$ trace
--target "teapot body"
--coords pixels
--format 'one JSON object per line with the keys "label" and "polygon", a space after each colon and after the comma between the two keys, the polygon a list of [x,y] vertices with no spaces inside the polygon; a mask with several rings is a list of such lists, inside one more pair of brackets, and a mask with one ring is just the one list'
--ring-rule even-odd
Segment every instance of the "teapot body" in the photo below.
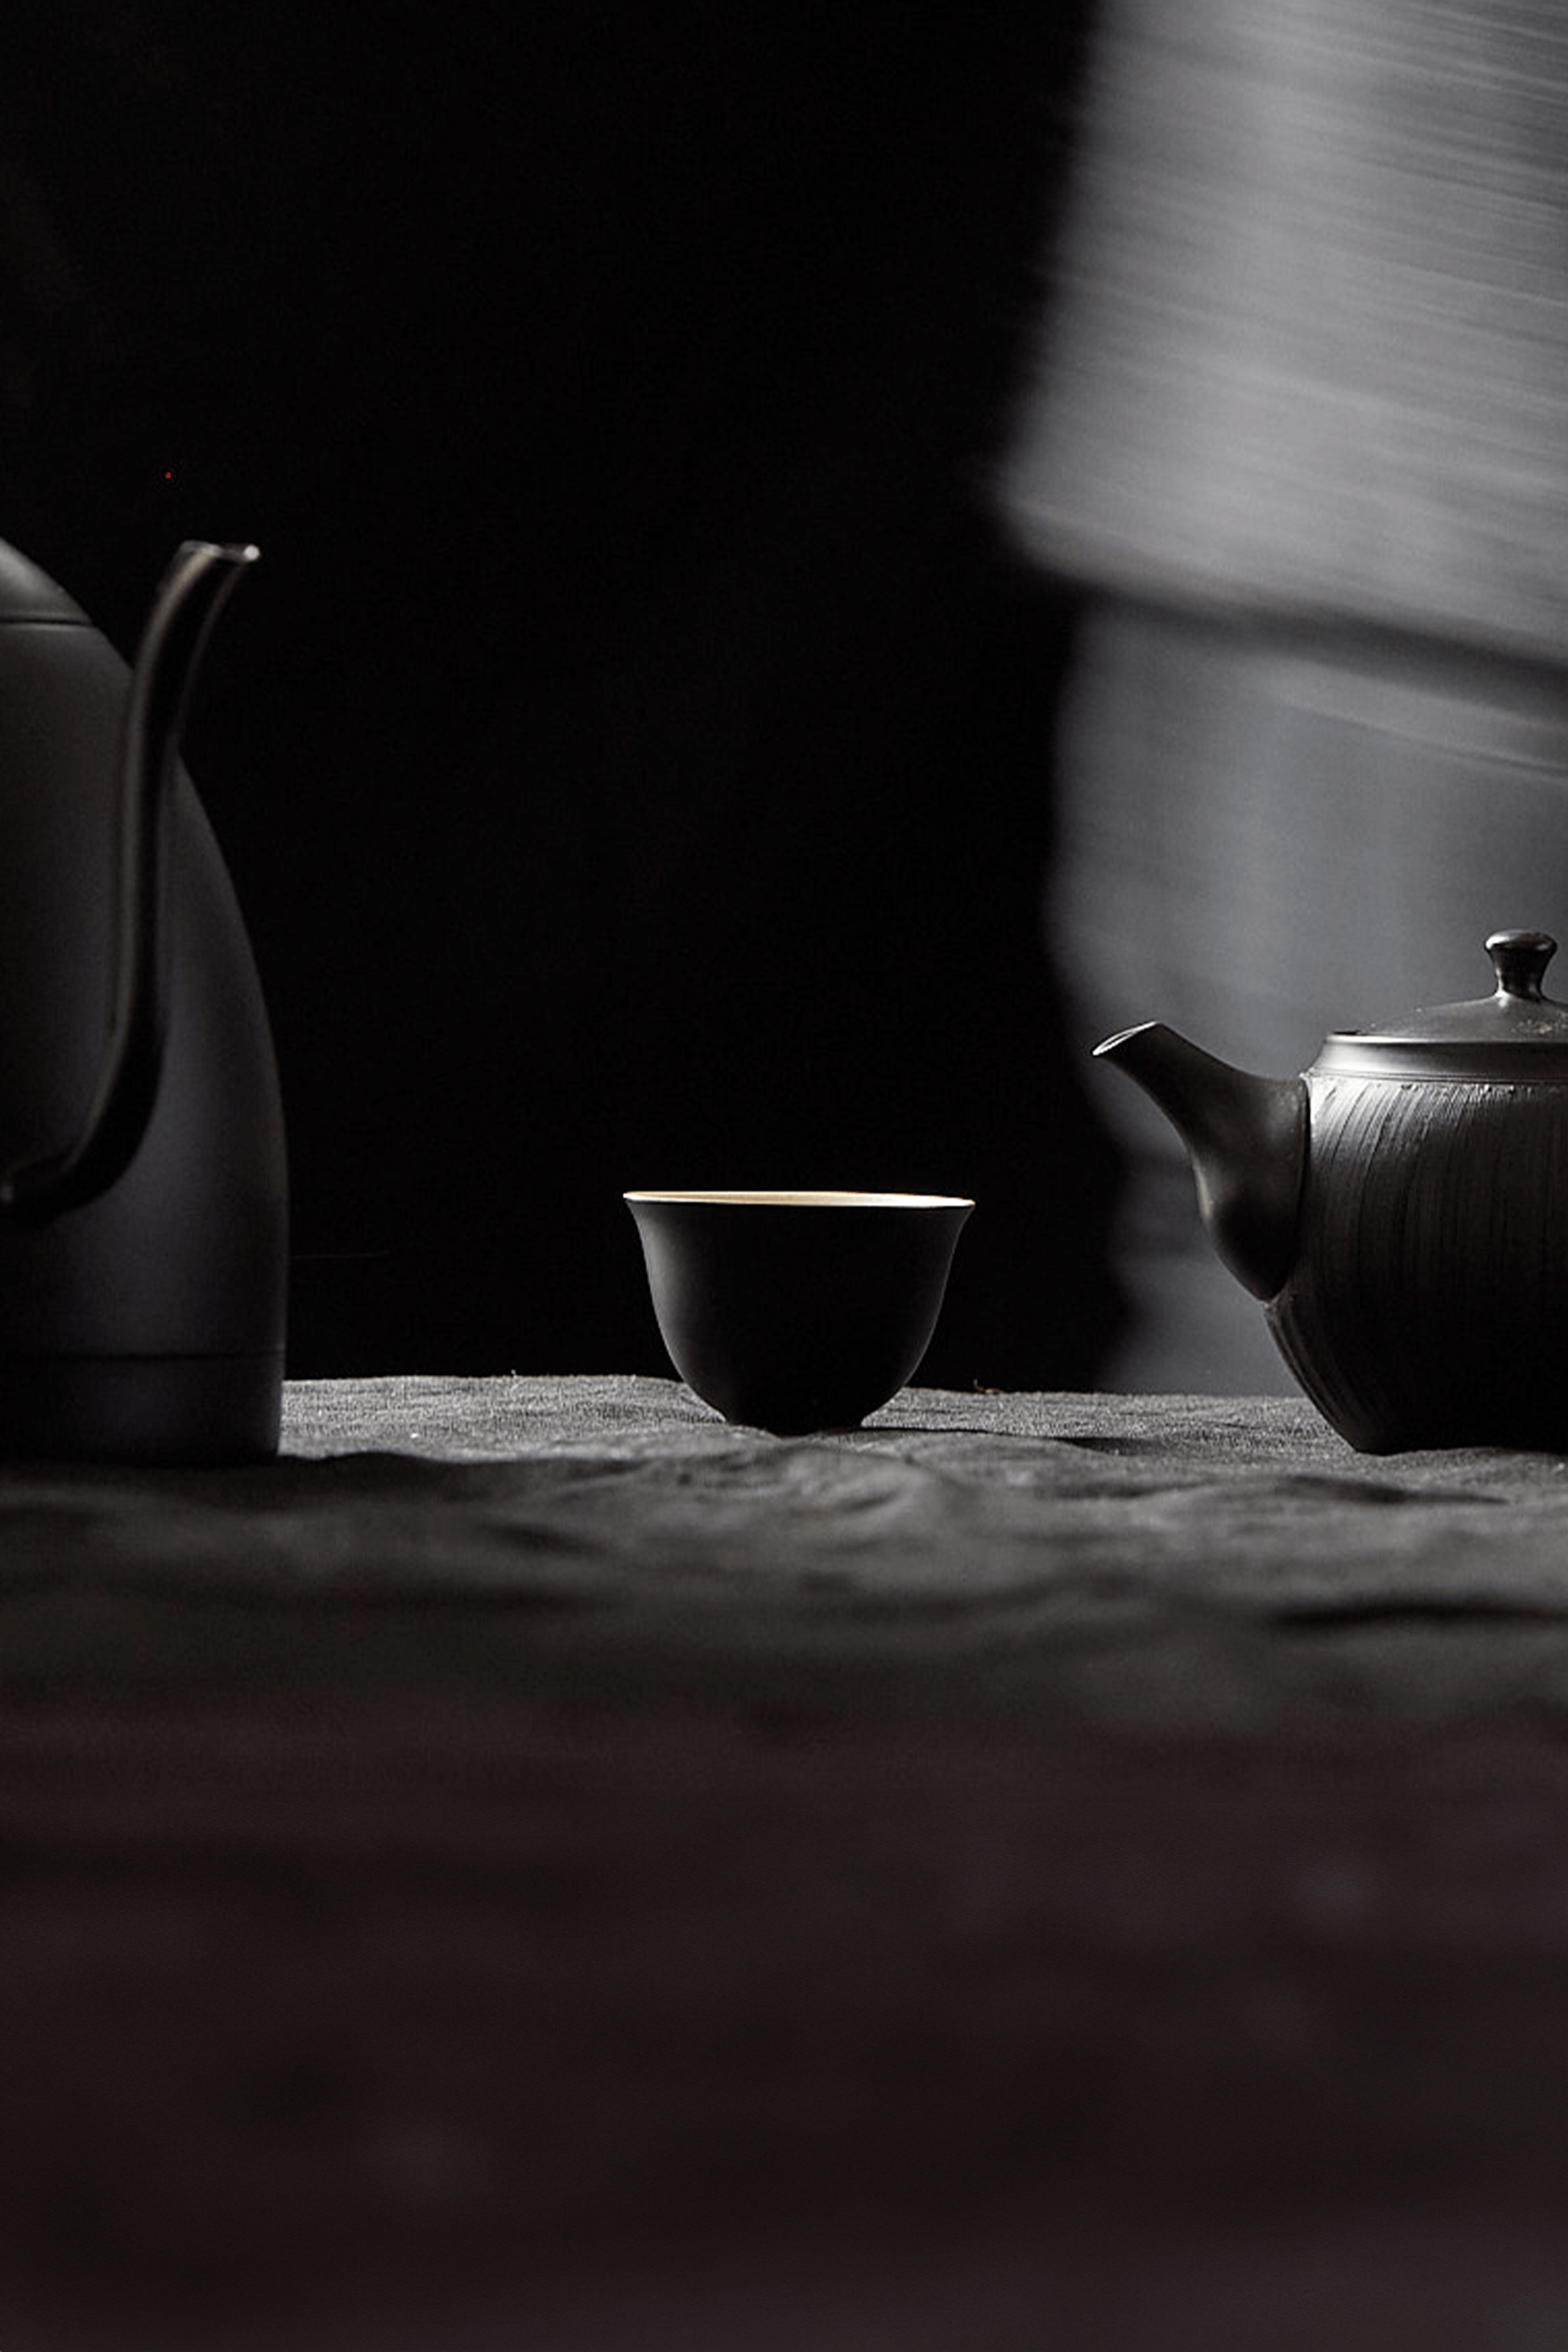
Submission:
{"label": "teapot body", "polygon": [[1290,1276],[1265,1309],[1271,1332],[1292,1372],[1328,1421],[1358,1449],[1377,1452],[1457,1445],[1498,1444],[1568,1451],[1568,1078],[1401,1076],[1315,1069],[1307,1076],[1310,1138],[1298,1213],[1298,1245]]}
{"label": "teapot body", "polygon": [[[260,985],[229,877],[187,773],[173,777],[163,829],[160,958],[163,1009],[156,1090],[129,1163],[97,1196],[47,1216],[0,1221],[0,1454],[10,1456],[196,1463],[260,1458],[276,1449],[281,1397],[287,1270],[287,1181],[279,1087]],[[121,765],[131,668],[58,590],[5,550],[11,588],[36,577],[37,594],[13,594],[0,623],[0,1169],[63,1150],[90,1103],[113,1006],[124,833]]]}
{"label": "teapot body", "polygon": [[1369,1453],[1485,1444],[1568,1452],[1568,1004],[1549,997],[1541,983],[1556,942],[1544,931],[1499,930],[1485,942],[1497,983],[1490,996],[1411,1013],[1394,1024],[1331,1034],[1304,1076],[1279,1081],[1237,1070],[1155,1022],[1118,1033],[1095,1049],[1140,1084],[1178,1129],[1194,1168],[1200,1212],[1222,1260],[1259,1300],[1288,1366],[1329,1422],[1355,1446]]}

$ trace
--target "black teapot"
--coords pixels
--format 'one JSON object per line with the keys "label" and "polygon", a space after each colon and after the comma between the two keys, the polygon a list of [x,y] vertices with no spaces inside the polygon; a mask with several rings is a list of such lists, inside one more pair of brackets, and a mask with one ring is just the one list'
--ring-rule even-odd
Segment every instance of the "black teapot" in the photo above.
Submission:
{"label": "black teapot", "polygon": [[1221,1260],[1258,1297],[1286,1363],[1330,1423],[1356,1447],[1370,1452],[1484,1444],[1568,1452],[1568,1005],[1546,997],[1542,982],[1556,943],[1543,932],[1500,931],[1487,941],[1497,983],[1491,995],[1373,1028],[1331,1034],[1304,1076],[1272,1079],[1233,1069],[1156,1023],[1121,1032],[1095,1049],[1139,1082],[1182,1134],[1195,1173],[1200,1209]]}
{"label": "black teapot", "polygon": [[177,751],[189,693],[209,628],[257,550],[190,541],[180,547],[156,598],[131,671],[61,588],[13,549],[0,542],[0,1455],[192,1465],[262,1458],[277,1449],[281,1393],[287,1272],[287,1178],[279,1089],[263,997],[231,881]]}

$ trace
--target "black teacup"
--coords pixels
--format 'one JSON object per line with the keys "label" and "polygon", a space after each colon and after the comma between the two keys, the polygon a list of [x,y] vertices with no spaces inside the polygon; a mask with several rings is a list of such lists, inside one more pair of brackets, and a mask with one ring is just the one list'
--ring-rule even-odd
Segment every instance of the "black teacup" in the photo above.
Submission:
{"label": "black teacup", "polygon": [[674,1366],[694,1392],[730,1421],[784,1434],[855,1427],[908,1382],[927,1349],[940,1313],[958,1234],[974,1204],[965,1198],[879,1192],[633,1192],[624,1195],[639,1229],[658,1323]]}

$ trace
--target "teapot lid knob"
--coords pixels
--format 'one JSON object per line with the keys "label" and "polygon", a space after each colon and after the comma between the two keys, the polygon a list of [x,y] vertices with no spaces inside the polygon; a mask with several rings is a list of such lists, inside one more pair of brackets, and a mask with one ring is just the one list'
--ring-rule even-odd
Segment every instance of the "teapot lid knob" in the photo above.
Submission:
{"label": "teapot lid knob", "polygon": [[1494,933],[1485,942],[1497,976],[1498,994],[1532,1002],[1542,1001],[1544,971],[1556,950],[1557,942],[1546,933],[1526,930],[1506,930]]}

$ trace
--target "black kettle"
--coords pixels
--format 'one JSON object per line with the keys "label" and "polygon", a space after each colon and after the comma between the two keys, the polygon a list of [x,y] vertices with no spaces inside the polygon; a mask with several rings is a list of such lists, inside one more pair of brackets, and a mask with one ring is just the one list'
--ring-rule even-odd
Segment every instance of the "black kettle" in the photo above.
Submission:
{"label": "black kettle", "polygon": [[212,624],[257,550],[193,541],[181,545],[159,591],[131,671],[61,588],[15,550],[0,542],[0,1456],[193,1465],[265,1459],[279,1444],[287,1286],[287,1173],[279,1080],[260,986],[229,876],[177,752],[190,689]]}

